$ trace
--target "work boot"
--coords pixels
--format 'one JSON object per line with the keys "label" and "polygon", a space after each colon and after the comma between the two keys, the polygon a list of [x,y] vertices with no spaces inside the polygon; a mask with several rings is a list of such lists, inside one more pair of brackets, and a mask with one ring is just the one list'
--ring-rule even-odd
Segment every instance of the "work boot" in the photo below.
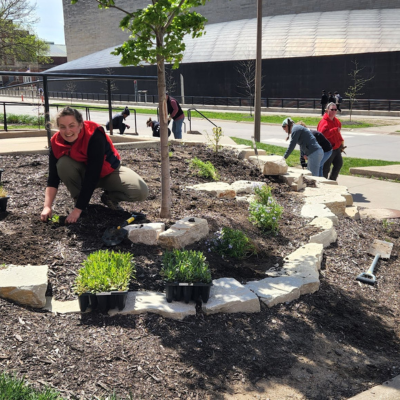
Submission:
{"label": "work boot", "polygon": [[104,192],[101,197],[101,202],[109,208],[113,210],[123,211],[123,209],[119,204],[117,201],[112,200],[106,192]]}

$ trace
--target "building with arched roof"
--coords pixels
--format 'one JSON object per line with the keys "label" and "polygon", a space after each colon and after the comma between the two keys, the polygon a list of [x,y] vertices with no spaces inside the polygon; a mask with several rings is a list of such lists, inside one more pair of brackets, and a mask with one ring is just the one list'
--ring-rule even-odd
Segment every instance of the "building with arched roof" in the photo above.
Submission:
{"label": "building with arched roof", "polygon": [[[358,61],[363,78],[374,77],[365,88],[365,97],[397,99],[400,79],[398,68],[400,57],[400,2],[391,0],[338,0],[331,2],[308,0],[297,2],[290,0],[272,1],[263,1],[262,37],[263,97],[318,97],[322,89],[329,91],[337,90],[343,94],[351,83],[349,75],[354,68],[354,61]],[[256,0],[220,0],[208,2],[206,6],[196,9],[209,19],[205,35],[197,39],[185,38],[186,50],[179,68],[172,73],[177,82],[180,73],[185,77],[185,95],[231,97],[245,95],[240,83],[242,76],[240,64],[243,60],[254,60],[256,52]],[[127,38],[126,33],[121,33],[116,26],[123,15],[115,10],[94,10],[92,0],[80,0],[81,8],[67,4],[70,0],[64,0],[65,31],[69,62],[53,69],[51,71],[96,72],[105,72],[110,69],[119,74],[156,75],[155,66],[145,65],[141,67],[120,67],[119,56],[114,56],[109,53]],[[96,84],[92,82],[79,83],[81,91],[96,91]],[[145,83],[138,89],[147,89],[149,93],[157,93],[155,84]],[[149,1],[137,0],[138,7],[147,5]],[[122,8],[124,4],[128,7],[129,0],[120,0]],[[95,34],[89,35],[91,29]]]}

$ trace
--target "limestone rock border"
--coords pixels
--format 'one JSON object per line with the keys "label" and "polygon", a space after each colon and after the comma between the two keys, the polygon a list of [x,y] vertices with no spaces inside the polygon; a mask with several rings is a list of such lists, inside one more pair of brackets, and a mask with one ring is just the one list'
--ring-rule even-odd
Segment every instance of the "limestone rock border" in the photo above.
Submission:
{"label": "limestone rock border", "polygon": [[[307,293],[313,293],[319,289],[319,273],[324,248],[336,241],[337,235],[334,227],[338,222],[338,215],[343,216],[345,212],[346,205],[351,205],[352,201],[341,188],[330,191],[334,197],[338,197],[337,204],[331,205],[332,200],[320,195],[322,201],[311,201],[302,208],[301,215],[306,218],[315,218],[310,224],[321,228],[321,232],[310,237],[310,243],[301,247],[285,258],[285,263],[282,270],[271,276],[259,281],[248,282],[245,286],[232,278],[223,278],[214,280],[210,298],[208,303],[203,304],[203,311],[207,314],[212,314],[220,312],[260,312],[260,301],[271,307],[279,303],[292,301]],[[315,181],[318,187],[325,185],[337,185],[337,182],[311,176],[307,171],[289,169],[281,156],[267,156],[262,153],[256,156],[251,148],[231,145],[226,147],[233,148],[238,158],[248,159],[250,163],[255,164],[262,168],[265,175],[277,175],[293,189],[298,191],[304,188],[303,178]],[[168,304],[164,293],[139,291],[129,293],[125,309],[121,311],[115,310],[110,310],[109,315],[151,312],[170,318],[181,319],[188,315],[195,315],[195,304],[185,304],[178,302]],[[44,293],[39,302],[35,300],[33,307],[42,307],[46,310],[57,313],[79,312],[76,300],[61,303],[51,298],[43,299]],[[151,226],[153,236],[144,240],[149,240],[152,244],[163,237],[168,238],[168,231],[164,232],[164,226]],[[248,185],[252,182],[238,182],[235,188],[224,187],[222,191],[231,190],[236,193],[250,194],[251,190]],[[185,226],[189,222],[184,219],[177,222],[176,229],[185,231]],[[208,235],[208,226],[204,230],[200,236]],[[224,197],[221,192],[215,191],[216,197]],[[354,219],[357,210],[352,209],[351,215]],[[163,246],[169,247],[169,238]]]}

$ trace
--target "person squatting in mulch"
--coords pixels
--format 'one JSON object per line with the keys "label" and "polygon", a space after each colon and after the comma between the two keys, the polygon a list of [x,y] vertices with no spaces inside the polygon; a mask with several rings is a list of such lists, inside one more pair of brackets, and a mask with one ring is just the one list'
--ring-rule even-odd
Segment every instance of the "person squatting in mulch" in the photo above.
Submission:
{"label": "person squatting in mulch", "polygon": [[[130,128],[131,127],[124,122],[126,118],[130,115],[130,111],[127,106],[126,106],[124,110],[120,113],[115,114],[112,119],[112,125],[113,129],[118,129],[120,134],[124,134],[125,130]],[[106,124],[106,128],[108,132],[110,129],[110,125],[109,120]]]}
{"label": "person squatting in mulch", "polygon": [[[147,127],[151,127],[152,131],[152,136],[155,137],[160,137],[160,124],[158,121],[154,120],[151,119],[151,116],[147,122],[146,120],[146,125]],[[168,127],[168,137],[170,136],[171,132],[171,131]]]}
{"label": "person squatting in mulch", "polygon": [[60,180],[65,184],[75,202],[75,206],[66,219],[65,223],[76,223],[82,212],[89,203],[95,189],[100,188],[105,189],[100,200],[108,207],[115,210],[122,210],[117,202],[124,201],[129,202],[144,201],[148,195],[148,187],[142,178],[136,173],[130,169],[121,165],[121,157],[101,125],[91,121],[84,121],[81,113],[75,109],[66,107],[57,114],[56,123],[59,130],[51,139],[51,150],[49,156],[49,173],[45,195],[44,207],[40,217],[43,222],[52,217],[52,206],[56,197]]}
{"label": "person squatting in mulch", "polygon": [[295,124],[291,118],[286,118],[282,123],[282,128],[287,134],[286,140],[290,139],[289,145],[283,157],[287,159],[294,149],[297,143],[299,144],[301,151],[308,157],[308,163],[307,167],[311,172],[313,176],[319,176],[321,164],[324,154],[324,152],[319,144],[308,128],[298,124]]}

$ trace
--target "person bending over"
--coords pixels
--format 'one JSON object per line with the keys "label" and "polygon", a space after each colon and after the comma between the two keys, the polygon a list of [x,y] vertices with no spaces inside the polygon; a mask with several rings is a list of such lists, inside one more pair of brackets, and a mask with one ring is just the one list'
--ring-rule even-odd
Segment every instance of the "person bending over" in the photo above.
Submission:
{"label": "person bending over", "polygon": [[[157,121],[150,118],[149,119],[146,123],[147,127],[151,127],[152,131],[152,136],[155,137],[160,137],[160,123]],[[171,131],[168,127],[168,137],[170,136],[171,132]]]}
{"label": "person bending over", "polygon": [[[131,127],[124,122],[126,118],[130,115],[130,111],[127,106],[126,106],[123,112],[115,114],[112,119],[112,123],[113,129],[118,129],[120,134],[122,135],[125,131],[125,130],[130,128]],[[106,127],[107,131],[109,131],[109,122],[107,122]]]}
{"label": "person bending over", "polygon": [[49,173],[45,195],[44,207],[41,216],[41,221],[47,221],[52,215],[52,207],[56,197],[60,180],[65,184],[75,202],[75,206],[66,219],[66,223],[76,223],[83,211],[89,203],[95,188],[103,188],[104,192],[101,197],[101,201],[110,208],[116,210],[121,209],[117,202],[122,201],[132,202],[145,200],[148,195],[148,187],[142,178],[132,170],[121,165],[120,155],[102,126],[92,121],[84,121],[80,112],[74,108],[66,107],[57,114],[56,122],[59,130],[51,139],[51,150],[49,156]]}
{"label": "person bending over", "polygon": [[175,98],[172,97],[167,94],[166,93],[167,110],[169,117],[169,118],[173,120],[172,129],[175,139],[182,139],[182,125],[184,121],[184,114],[182,109],[180,105]]}
{"label": "person bending over", "polygon": [[287,140],[290,138],[289,146],[283,157],[287,159],[298,143],[301,151],[307,156],[308,160],[307,167],[311,172],[313,176],[319,176],[320,165],[324,154],[323,150],[309,130],[305,127],[294,123],[291,118],[286,118],[282,123],[282,127],[287,134]]}
{"label": "person bending over", "polygon": [[[316,139],[318,143],[324,151],[324,155],[321,161],[319,173],[319,177],[323,177],[323,167],[326,161],[328,160],[332,153],[332,147],[330,143],[325,137],[323,134],[315,130],[310,130],[310,131]],[[302,152],[301,151],[300,158],[300,162],[303,168],[307,167],[307,163],[306,162],[307,156]],[[307,128],[307,127],[303,121],[299,121],[298,124],[303,126]]]}

